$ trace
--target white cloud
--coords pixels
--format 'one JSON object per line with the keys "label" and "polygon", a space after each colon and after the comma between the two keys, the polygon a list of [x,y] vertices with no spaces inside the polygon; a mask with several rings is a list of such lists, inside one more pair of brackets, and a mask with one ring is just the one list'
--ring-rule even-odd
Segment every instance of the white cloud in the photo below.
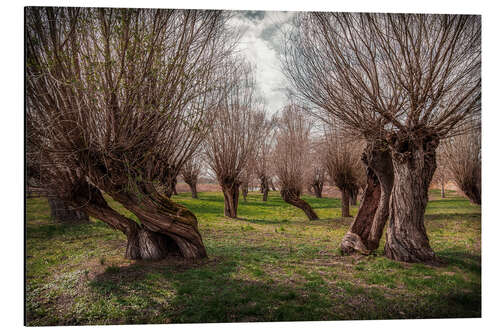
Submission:
{"label": "white cloud", "polygon": [[274,113],[283,107],[286,103],[285,84],[286,81],[284,76],[281,72],[278,54],[278,49],[280,36],[279,31],[280,27],[292,18],[295,13],[291,12],[263,12],[265,15],[245,15],[246,12],[238,12],[229,24],[239,28],[243,33],[238,48],[245,56],[256,68],[256,80],[258,88],[266,103],[270,113]]}

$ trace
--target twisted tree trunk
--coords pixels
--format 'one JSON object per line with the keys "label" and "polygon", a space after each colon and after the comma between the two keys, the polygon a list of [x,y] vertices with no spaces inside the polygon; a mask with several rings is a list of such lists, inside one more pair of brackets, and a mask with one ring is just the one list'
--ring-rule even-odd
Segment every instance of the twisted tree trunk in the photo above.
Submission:
{"label": "twisted tree trunk", "polygon": [[309,204],[305,201],[300,198],[300,191],[293,189],[283,189],[279,192],[284,201],[300,209],[305,213],[309,220],[317,220],[318,216],[317,215]]}
{"label": "twisted tree trunk", "polygon": [[126,257],[132,259],[158,260],[170,255],[177,255],[187,258],[203,258],[207,256],[199,231],[196,217],[182,205],[175,203],[157,191],[152,183],[138,183],[136,189],[132,192],[121,185],[113,182],[108,177],[99,177],[100,184],[112,198],[120,203],[138,218],[141,225],[119,214],[108,206],[99,189],[89,183],[83,182],[74,191],[72,198],[78,203],[83,204],[87,212],[91,215],[101,219],[109,225],[121,231],[126,235],[128,240]]}
{"label": "twisted tree trunk", "polygon": [[51,218],[55,221],[63,223],[81,222],[86,221],[84,222],[89,222],[89,218],[88,214],[80,209],[77,209],[58,198],[54,197],[49,197],[48,200],[51,211]]}
{"label": "twisted tree trunk", "polygon": [[390,152],[385,147],[371,144],[366,147],[363,153],[362,158],[366,168],[367,182],[364,189],[359,208],[358,213],[341,243],[341,251],[345,254],[350,254],[357,251],[364,254],[368,254],[372,251],[377,249],[387,220],[389,215],[389,205],[391,193],[394,181],[394,174]]}
{"label": "twisted tree trunk", "polygon": [[435,150],[439,141],[430,136],[418,142],[413,142],[406,140],[394,139],[391,149],[392,153],[395,179],[390,202],[390,214],[386,237],[385,253],[387,257],[398,261],[409,262],[423,262],[432,263],[438,260],[430,245],[424,223],[424,215],[428,199],[429,186],[436,167],[436,157]]}
{"label": "twisted tree trunk", "polygon": [[224,214],[226,217],[235,218],[237,217],[237,212],[239,197],[239,182],[231,182],[229,183],[225,183],[221,185],[224,197]]}

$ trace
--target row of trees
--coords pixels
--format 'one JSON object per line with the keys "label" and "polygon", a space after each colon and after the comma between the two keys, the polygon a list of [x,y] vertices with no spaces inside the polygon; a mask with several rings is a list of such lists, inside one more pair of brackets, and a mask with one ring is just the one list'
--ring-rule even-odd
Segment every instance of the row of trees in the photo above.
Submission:
{"label": "row of trees", "polygon": [[395,260],[411,262],[436,262],[437,258],[429,243],[424,224],[424,214],[428,198],[428,189],[436,168],[436,153],[441,141],[460,135],[480,126],[481,94],[481,22],[478,16],[453,15],[360,14],[350,13],[301,13],[296,17],[293,29],[288,30],[283,46],[283,70],[292,85],[297,98],[307,105],[312,114],[326,123],[336,124],[345,131],[367,142],[363,154],[363,161],[366,167],[367,183],[359,212],[340,246],[345,253],[355,251],[366,252],[377,249],[385,222],[389,220],[386,235],[385,255]]}
{"label": "row of trees", "polygon": [[[349,204],[355,202],[359,188],[364,187],[360,209],[341,245],[342,251],[368,253],[377,248],[388,219],[385,254],[394,260],[433,262],[437,259],[429,244],[423,221],[428,189],[437,165],[437,155],[451,162],[453,156],[477,152],[481,139],[474,144],[463,135],[480,126],[480,20],[475,16],[302,13],[297,15],[292,29],[284,34],[282,66],[293,88],[293,101],[270,120],[266,115],[265,104],[257,96],[253,67],[233,51],[239,36],[227,23],[231,13],[217,11],[131,9],[28,8],[26,12],[27,86],[26,114],[28,178],[30,185],[44,189],[48,195],[103,221],[127,235],[126,257],[133,259],[160,259],[170,254],[177,254],[187,258],[202,258],[207,254],[193,213],[170,199],[178,176],[182,176],[196,197],[196,183],[205,161],[221,186],[224,196],[224,215],[236,218],[240,187],[246,197],[250,176],[258,176],[265,201],[274,177],[284,201],[303,210],[310,220],[318,216],[300,196],[309,187],[320,197],[325,179],[330,179],[342,192],[342,216],[349,216]],[[448,162],[455,175],[473,170],[474,177],[461,177],[460,185],[470,197],[477,196],[480,179],[480,167]],[[139,224],[108,206],[103,193],[119,202],[136,216]],[[323,131],[313,133],[313,119],[322,122]]]}

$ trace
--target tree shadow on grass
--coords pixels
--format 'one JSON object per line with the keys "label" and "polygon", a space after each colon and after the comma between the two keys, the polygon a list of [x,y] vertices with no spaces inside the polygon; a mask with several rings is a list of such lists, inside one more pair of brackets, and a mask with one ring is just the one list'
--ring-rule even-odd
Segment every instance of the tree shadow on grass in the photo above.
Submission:
{"label": "tree shadow on grass", "polygon": [[137,299],[148,307],[139,311],[126,312],[122,323],[199,323],[222,322],[284,321],[342,319],[328,316],[328,305],[332,305],[328,297],[317,292],[304,293],[293,286],[272,281],[264,282],[249,279],[233,278],[232,275],[240,268],[235,261],[207,260],[192,264],[186,263],[182,267],[175,263],[169,263],[168,259],[162,263],[140,263],[108,270],[96,276],[90,283],[91,289],[101,297],[113,300],[119,304],[133,308]]}
{"label": "tree shadow on grass", "polygon": [[451,251],[445,250],[447,251],[441,251],[437,252],[438,257],[444,261],[445,265],[452,265],[464,270],[478,274],[481,274],[481,255],[476,255],[459,251]]}
{"label": "tree shadow on grass", "polygon": [[463,220],[467,220],[467,221],[479,219],[481,218],[481,213],[475,213],[471,212],[473,213],[448,213],[430,214],[426,214],[424,218],[429,221],[450,220],[458,220],[456,221]]}

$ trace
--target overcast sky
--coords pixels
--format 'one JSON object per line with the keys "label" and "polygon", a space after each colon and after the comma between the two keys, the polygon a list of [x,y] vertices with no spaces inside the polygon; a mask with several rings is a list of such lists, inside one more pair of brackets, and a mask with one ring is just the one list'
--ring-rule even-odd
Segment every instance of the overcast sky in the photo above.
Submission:
{"label": "overcast sky", "polygon": [[266,102],[267,108],[269,113],[274,113],[283,107],[286,102],[286,80],[280,69],[279,59],[280,29],[290,22],[296,12],[258,11],[239,11],[232,20],[231,23],[241,29],[242,33],[239,48],[249,61],[252,62],[256,69],[256,79],[258,88]]}

